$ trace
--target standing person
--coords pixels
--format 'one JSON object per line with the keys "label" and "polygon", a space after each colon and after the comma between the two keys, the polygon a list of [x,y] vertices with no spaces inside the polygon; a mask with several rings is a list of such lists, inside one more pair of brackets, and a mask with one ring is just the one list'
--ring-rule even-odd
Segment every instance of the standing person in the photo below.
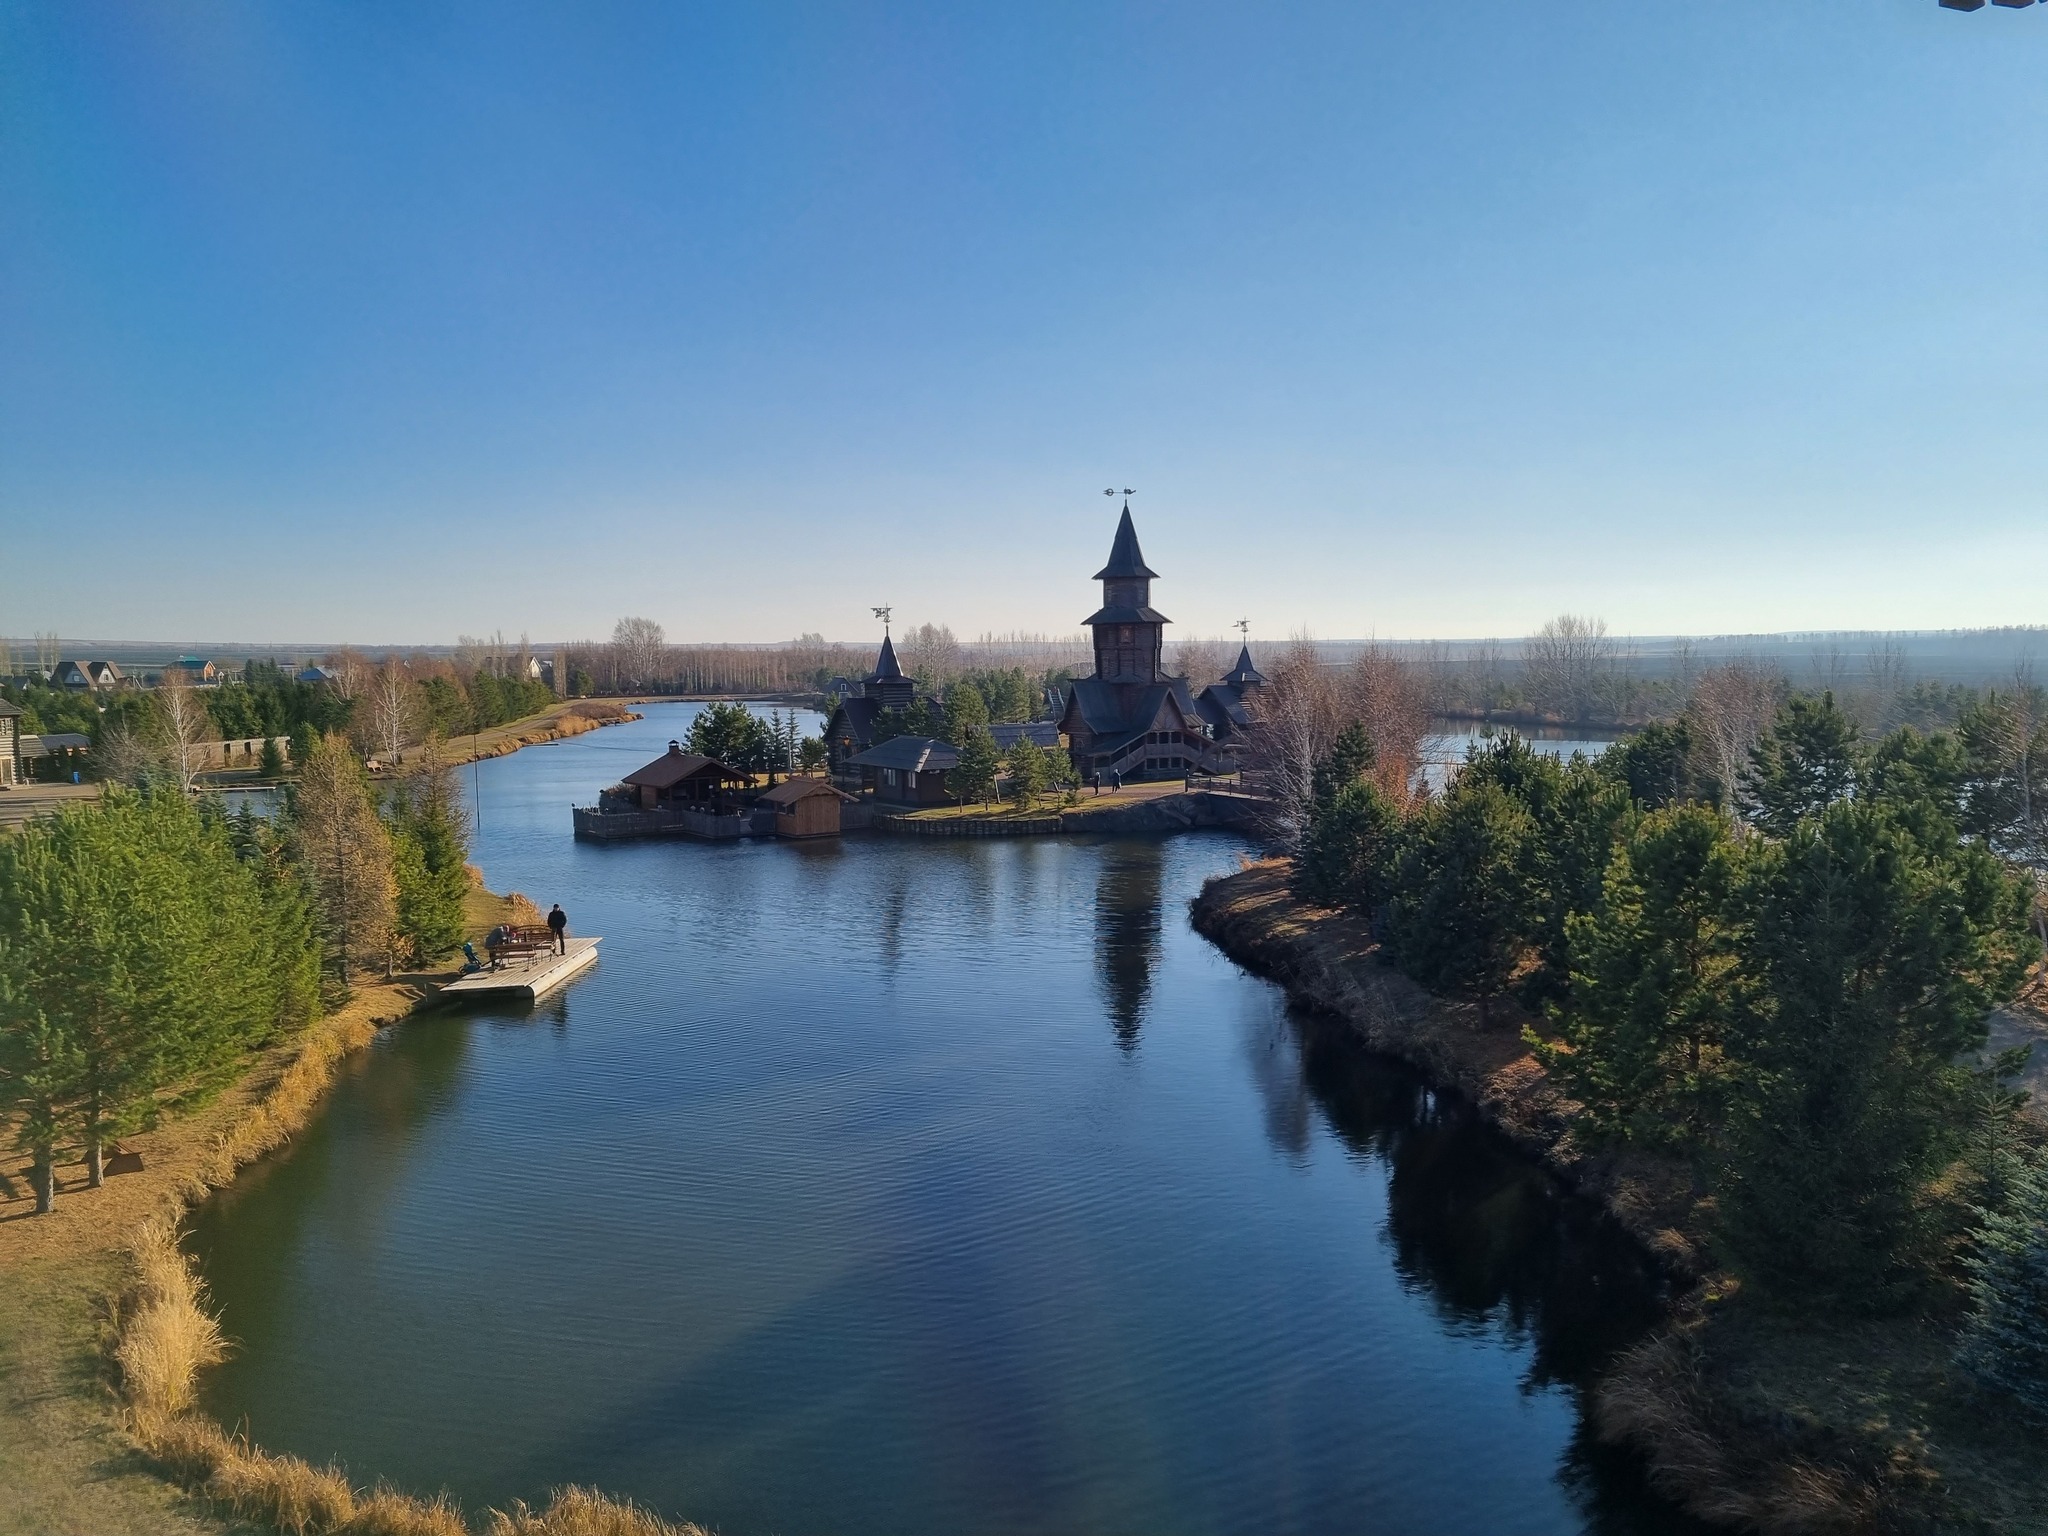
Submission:
{"label": "standing person", "polygon": [[547,917],[547,925],[554,937],[556,953],[566,955],[566,935],[567,921],[566,914],[557,902],[552,907]]}

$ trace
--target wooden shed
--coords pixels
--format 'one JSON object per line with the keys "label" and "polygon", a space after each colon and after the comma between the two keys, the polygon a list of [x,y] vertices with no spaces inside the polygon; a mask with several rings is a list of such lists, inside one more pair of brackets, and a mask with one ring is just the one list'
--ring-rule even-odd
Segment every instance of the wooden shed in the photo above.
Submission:
{"label": "wooden shed", "polygon": [[774,835],[797,838],[839,835],[842,829],[841,807],[852,799],[821,778],[790,778],[758,798],[757,806],[774,807]]}

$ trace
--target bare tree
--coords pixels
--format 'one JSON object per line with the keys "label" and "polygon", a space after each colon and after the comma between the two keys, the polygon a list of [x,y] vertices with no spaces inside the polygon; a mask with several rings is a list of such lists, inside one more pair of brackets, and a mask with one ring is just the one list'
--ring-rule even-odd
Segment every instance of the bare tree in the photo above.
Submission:
{"label": "bare tree", "polygon": [[135,786],[163,772],[166,766],[163,745],[156,732],[142,733],[132,729],[124,718],[116,717],[106,723],[93,753],[95,771],[102,780]]}
{"label": "bare tree", "polygon": [[1374,746],[1373,782],[1398,806],[1409,800],[1410,788],[1420,764],[1435,712],[1429,674],[1377,644],[1369,644],[1344,673],[1338,695],[1339,729],[1353,721],[1363,724]]}
{"label": "bare tree", "polygon": [[1604,619],[1565,614],[1550,620],[1524,642],[1524,663],[1533,702],[1540,711],[1557,714],[1568,720],[1583,721],[1593,717],[1612,666],[1611,648]]}
{"label": "bare tree", "polygon": [[61,642],[57,632],[37,632],[35,639],[38,667],[45,677],[52,677],[61,660]]}
{"label": "bare tree", "polygon": [[665,632],[660,624],[642,617],[626,617],[619,620],[615,626],[611,643],[619,680],[632,687],[646,689],[659,680],[658,673],[665,649]]}
{"label": "bare tree", "polygon": [[1774,719],[1785,685],[1779,673],[1747,657],[1700,673],[1687,706],[1687,717],[1711,769],[1732,807],[1753,748]]}
{"label": "bare tree", "polygon": [[417,710],[417,686],[404,659],[395,652],[388,655],[371,676],[368,687],[369,719],[375,748],[387,763],[395,763],[412,734]]}
{"label": "bare tree", "polygon": [[1314,768],[1328,755],[1343,724],[1340,690],[1312,641],[1305,635],[1294,636],[1286,650],[1266,668],[1268,684],[1254,691],[1248,703],[1256,725],[1248,740],[1247,765],[1258,777],[1270,801],[1266,817],[1271,834],[1284,849],[1295,849],[1307,831],[1314,806]]}
{"label": "bare tree", "polygon": [[1190,636],[1177,641],[1168,670],[1174,675],[1185,677],[1195,691],[1219,681],[1234,659],[1223,640]]}
{"label": "bare tree", "polygon": [[187,680],[183,667],[166,668],[155,701],[165,760],[185,791],[192,791],[198,774],[210,758],[209,745],[215,733],[204,701]]}
{"label": "bare tree", "polygon": [[926,623],[913,629],[907,629],[901,646],[903,667],[908,673],[928,686],[941,687],[959,674],[962,669],[960,645],[949,626]]}
{"label": "bare tree", "polygon": [[366,957],[389,956],[394,932],[396,889],[390,837],[372,802],[369,787],[344,738],[337,734],[318,738],[300,770],[292,820],[303,867],[310,873],[322,929],[336,956],[338,977],[346,990],[350,969]]}

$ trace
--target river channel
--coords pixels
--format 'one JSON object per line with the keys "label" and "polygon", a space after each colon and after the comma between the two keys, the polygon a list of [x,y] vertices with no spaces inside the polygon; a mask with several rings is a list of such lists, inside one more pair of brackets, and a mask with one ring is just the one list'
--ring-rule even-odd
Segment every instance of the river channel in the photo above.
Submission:
{"label": "river channel", "polygon": [[427,1014],[385,1033],[306,1132],[197,1213],[191,1236],[236,1352],[207,1382],[207,1407],[269,1447],[478,1506],[589,1483],[738,1536],[954,1536],[958,1533],[1674,1533],[1692,1527],[1643,1491],[1635,1464],[1592,1443],[1582,1384],[1655,1315],[1654,1282],[1632,1249],[1445,1097],[1233,965],[1188,927],[1187,899],[1250,847],[1237,837],[920,841],[865,835],[815,844],[576,844],[568,812],[682,733],[694,706],[665,705],[644,720],[480,764],[479,863],[490,886],[564,904],[576,932],[604,936],[599,966],[541,1006]]}

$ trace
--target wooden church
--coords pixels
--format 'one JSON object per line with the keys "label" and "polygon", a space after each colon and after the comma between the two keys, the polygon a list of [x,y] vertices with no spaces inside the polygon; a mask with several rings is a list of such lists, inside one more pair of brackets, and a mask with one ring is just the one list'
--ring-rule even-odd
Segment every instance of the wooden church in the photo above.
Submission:
{"label": "wooden church", "polygon": [[1118,774],[1125,780],[1181,777],[1190,772],[1223,773],[1234,771],[1236,763],[1218,750],[1185,678],[1169,676],[1163,668],[1163,628],[1171,621],[1150,606],[1150,584],[1158,575],[1145,564],[1126,499],[1107,565],[1093,578],[1102,583],[1102,606],[1084,622],[1092,632],[1096,674],[1073,682],[1058,726],[1082,780]]}

